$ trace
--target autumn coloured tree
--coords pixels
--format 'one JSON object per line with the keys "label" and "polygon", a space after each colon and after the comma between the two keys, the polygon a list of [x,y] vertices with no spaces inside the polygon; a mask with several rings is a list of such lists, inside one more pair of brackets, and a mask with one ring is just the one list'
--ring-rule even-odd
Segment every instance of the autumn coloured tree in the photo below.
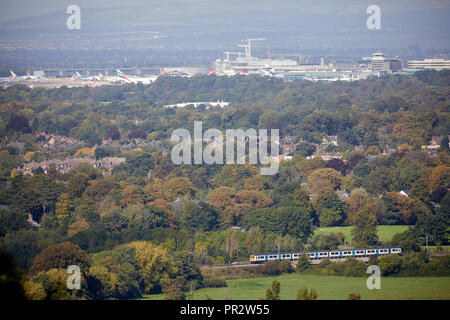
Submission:
{"label": "autumn coloured tree", "polygon": [[229,187],[221,187],[211,192],[208,196],[208,199],[215,208],[224,214],[225,223],[230,224],[236,224],[240,219],[243,213],[250,208],[262,208],[269,207],[273,204],[272,200],[267,197],[263,194],[254,190],[243,190],[239,192]]}
{"label": "autumn coloured tree", "polygon": [[185,196],[189,197],[194,195],[196,191],[189,179],[182,177],[176,177],[178,178],[173,178],[164,183],[163,188],[164,195],[167,200],[172,201]]}
{"label": "autumn coloured tree", "polygon": [[89,264],[89,258],[85,251],[78,246],[70,242],[63,242],[63,243],[52,245],[43,250],[40,254],[35,257],[33,264],[30,270],[30,275],[35,275],[42,271],[47,271],[51,269],[65,269],[71,265],[77,265],[82,271],[87,271]]}
{"label": "autumn coloured tree", "polygon": [[55,206],[55,213],[58,219],[61,220],[66,217],[67,217],[72,213],[74,208],[72,200],[70,198],[69,194],[65,193],[64,193],[59,196],[58,201]]}
{"label": "autumn coloured tree", "polygon": [[53,268],[48,270],[40,272],[25,283],[25,294],[28,299],[35,300],[77,300],[81,299],[81,290],[67,290],[67,281],[70,275],[66,271],[65,269]]}
{"label": "autumn coloured tree", "polygon": [[168,280],[175,271],[173,264],[167,251],[162,246],[158,246],[146,241],[136,241],[126,245],[126,246],[135,250],[135,257],[138,266],[142,273],[144,288],[144,292],[149,293],[156,289],[161,288],[164,282]]}
{"label": "autumn coloured tree", "polygon": [[351,192],[350,197],[344,200],[344,209],[346,217],[345,224],[353,224],[355,217],[359,211],[365,209],[369,210],[373,214],[377,214],[377,209],[376,204],[373,198],[368,195],[364,189],[360,188],[361,189],[355,189]]}
{"label": "autumn coloured tree", "polygon": [[72,236],[82,231],[88,230],[90,227],[90,226],[86,221],[82,220],[77,220],[69,226],[67,233],[70,236]]}
{"label": "autumn coloured tree", "polygon": [[332,168],[321,168],[323,169],[318,169],[312,172],[308,175],[308,185],[312,184],[315,180],[323,180],[328,181],[333,189],[335,190],[339,189],[342,182],[342,174],[334,169]]}
{"label": "autumn coloured tree", "polygon": [[431,215],[430,211],[425,204],[417,200],[415,200],[405,195],[403,195],[397,192],[390,192],[385,195],[392,200],[393,204],[399,208],[401,215],[400,219],[403,224],[414,224],[418,218],[427,215]]}
{"label": "autumn coloured tree", "polygon": [[441,165],[434,168],[433,168],[429,177],[429,183],[430,191],[431,191],[439,187],[445,187],[449,188],[450,186],[450,167]]}

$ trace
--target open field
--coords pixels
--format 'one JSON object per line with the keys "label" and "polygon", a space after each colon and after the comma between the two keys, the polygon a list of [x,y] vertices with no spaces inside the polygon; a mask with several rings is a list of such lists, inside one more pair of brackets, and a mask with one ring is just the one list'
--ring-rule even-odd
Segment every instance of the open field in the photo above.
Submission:
{"label": "open field", "polygon": [[[386,241],[390,241],[395,234],[407,230],[409,226],[403,225],[381,225],[377,226],[379,241],[383,242]],[[322,234],[326,235],[332,233],[340,232],[344,234],[348,244],[352,240],[351,232],[352,226],[346,226],[344,227],[330,227],[318,228],[314,231],[314,235]]]}
{"label": "open field", "polygon": [[[280,282],[281,291],[280,296],[282,300],[291,300],[295,299],[298,289],[302,287],[315,288],[318,292],[319,299],[330,300],[345,300],[350,292],[359,291],[363,300],[446,300],[450,300],[450,277],[383,277],[381,280],[381,290],[368,290],[366,286],[367,277],[324,276],[291,274],[274,277],[264,277],[245,279],[226,280],[228,287],[222,288],[207,288],[198,290],[194,294],[194,300],[205,300],[207,295],[215,300],[223,299],[227,300],[232,299],[240,300],[241,299],[256,300],[260,298],[265,298],[265,290],[270,287],[273,280],[276,279]],[[164,299],[164,295],[147,295],[142,299],[151,300]]]}

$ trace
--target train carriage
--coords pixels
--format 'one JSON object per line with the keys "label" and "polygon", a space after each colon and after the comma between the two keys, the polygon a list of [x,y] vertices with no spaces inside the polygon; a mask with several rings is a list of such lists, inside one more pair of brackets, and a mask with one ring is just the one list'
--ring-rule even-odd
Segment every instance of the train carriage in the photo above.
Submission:
{"label": "train carriage", "polygon": [[[359,258],[368,257],[374,255],[379,256],[391,254],[401,254],[401,248],[397,247],[392,248],[376,248],[354,249],[333,250],[327,251],[309,251],[305,254],[312,260],[318,260],[326,258],[334,259],[352,257]],[[281,253],[252,254],[250,257],[250,263],[262,263],[270,261],[279,261],[288,260],[293,261],[297,260],[301,256],[302,252],[285,252]]]}
{"label": "train carriage", "polygon": [[341,250],[342,256],[344,258],[353,256],[353,250]]}
{"label": "train carriage", "polygon": [[337,258],[341,258],[342,256],[342,251],[330,251],[329,253],[329,257],[330,259]]}

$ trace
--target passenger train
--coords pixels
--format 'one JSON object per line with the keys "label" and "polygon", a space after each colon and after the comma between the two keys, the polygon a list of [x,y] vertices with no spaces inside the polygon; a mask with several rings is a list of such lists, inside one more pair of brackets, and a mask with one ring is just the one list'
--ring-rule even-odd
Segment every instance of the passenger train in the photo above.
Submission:
{"label": "passenger train", "polygon": [[[312,260],[318,260],[326,258],[334,259],[341,258],[352,257],[359,258],[368,257],[372,255],[376,255],[378,256],[392,254],[401,254],[401,248],[397,247],[391,247],[387,248],[380,248],[358,249],[348,249],[325,251],[309,251],[305,254]],[[296,260],[301,256],[302,252],[287,252],[282,253],[276,253],[258,254],[254,254],[250,255],[250,263],[262,263],[270,261],[277,261],[288,260],[292,261]]]}

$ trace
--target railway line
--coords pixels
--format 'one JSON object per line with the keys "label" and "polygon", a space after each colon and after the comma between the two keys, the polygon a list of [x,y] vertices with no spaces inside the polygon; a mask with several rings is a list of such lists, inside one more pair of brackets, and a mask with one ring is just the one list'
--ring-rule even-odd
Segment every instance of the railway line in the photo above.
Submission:
{"label": "railway line", "polygon": [[225,264],[207,265],[202,265],[201,268],[210,269],[217,268],[228,268],[247,267],[254,267],[259,265],[257,264],[253,264],[249,262],[245,261],[246,262],[237,262],[229,264]]}
{"label": "railway line", "polygon": [[[319,264],[323,259],[328,258],[335,262],[344,262],[348,257],[352,257],[356,259],[367,263],[369,261],[369,257],[373,255],[380,256],[391,254],[401,254],[401,248],[375,248],[371,249],[350,249],[326,251],[305,252],[310,259],[310,264]],[[301,254],[301,252],[292,252],[288,253],[279,253],[257,254],[250,256],[250,261],[243,261],[226,264],[207,265],[203,265],[200,267],[206,269],[221,268],[228,268],[251,267],[260,265],[272,261],[281,261],[286,260],[291,261],[291,264],[295,266],[298,258]],[[449,252],[440,252],[436,253],[430,253],[430,256],[439,257],[449,255]]]}

